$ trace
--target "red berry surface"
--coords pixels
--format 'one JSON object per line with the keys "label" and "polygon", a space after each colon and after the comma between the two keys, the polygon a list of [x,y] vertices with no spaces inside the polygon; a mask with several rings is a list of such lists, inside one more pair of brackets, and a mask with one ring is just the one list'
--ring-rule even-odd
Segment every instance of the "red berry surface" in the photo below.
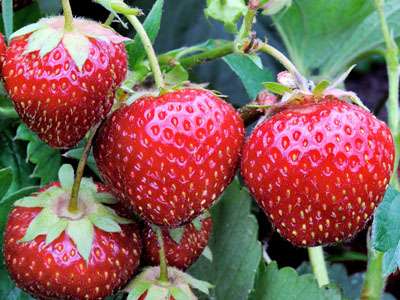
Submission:
{"label": "red berry surface", "polygon": [[191,220],[210,207],[231,181],[237,167],[244,135],[243,121],[233,107],[209,91],[200,89],[182,89],[157,97],[147,96],[139,99],[129,106],[125,106],[113,113],[100,130],[94,145],[94,155],[101,174],[114,193],[121,199],[132,206],[137,213],[150,223],[166,226],[178,226]]}
{"label": "red berry surface", "polygon": [[332,98],[326,98],[318,102],[308,102],[302,105],[292,106],[266,120],[255,129],[245,144],[241,169],[243,177],[253,196],[282,236],[295,245],[304,246],[312,246],[337,242],[350,238],[363,228],[384,196],[393,170],[394,158],[394,144],[389,128],[370,113],[360,107]]}
{"label": "red berry surface", "polygon": [[54,241],[46,246],[44,235],[39,236],[31,242],[19,242],[24,236],[30,223],[40,212],[42,208],[33,208],[15,207],[9,217],[4,236],[4,254],[6,266],[12,278],[20,288],[39,299],[103,299],[122,288],[133,276],[140,263],[141,247],[140,231],[135,224],[121,225],[122,232],[109,233],[95,228],[94,239],[88,263],[81,257],[75,245],[68,235],[64,232]]}
{"label": "red berry surface", "polygon": [[7,46],[4,37],[2,33],[0,33],[0,76],[2,73],[2,68],[4,63]]}
{"label": "red berry surface", "polygon": [[[175,267],[179,269],[185,270],[197,260],[207,245],[212,229],[212,219],[210,217],[201,221],[201,229],[196,229],[194,225],[190,223],[184,226],[184,232],[179,244],[171,237],[168,229],[164,228],[162,231],[167,262],[169,266]],[[153,265],[159,265],[159,247],[156,234],[148,224],[142,231],[142,236],[144,243],[144,252],[147,262]]]}
{"label": "red berry surface", "polygon": [[[28,42],[33,33],[13,38],[7,51],[3,71],[6,89],[14,103],[16,109],[21,118],[43,141],[56,148],[65,148],[72,147],[80,141],[92,126],[107,115],[113,105],[115,89],[125,77],[127,68],[127,58],[124,43],[115,43],[89,38],[90,44],[88,57],[80,70],[62,42],[43,57],[36,51],[25,53],[28,46]],[[100,25],[94,22],[81,20],[78,25],[83,26],[91,25],[95,27]]]}

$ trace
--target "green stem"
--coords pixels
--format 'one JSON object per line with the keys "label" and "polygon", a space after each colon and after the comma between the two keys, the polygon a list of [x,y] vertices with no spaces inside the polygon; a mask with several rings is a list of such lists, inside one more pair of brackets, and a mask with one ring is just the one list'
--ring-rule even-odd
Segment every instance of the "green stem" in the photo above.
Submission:
{"label": "green stem", "polygon": [[158,242],[159,246],[160,270],[160,276],[159,278],[160,282],[167,282],[169,281],[168,272],[167,262],[166,259],[164,246],[164,242],[161,229],[157,226],[155,226],[157,237]]}
{"label": "green stem", "polygon": [[101,123],[101,122],[95,126],[92,130],[90,134],[87,142],[83,151],[83,153],[78,165],[76,172],[75,180],[71,191],[71,196],[68,209],[71,213],[75,213],[78,211],[79,207],[79,192],[80,186],[84,171],[87,161],[92,145],[94,137]]}
{"label": "green stem", "polygon": [[62,4],[65,21],[64,28],[67,32],[73,31],[73,16],[72,11],[69,0],[62,0]]}
{"label": "green stem", "polygon": [[382,274],[383,252],[375,252],[372,250],[370,250],[369,255],[368,271],[367,271],[360,299],[363,300],[380,300],[385,286],[385,279]]}
{"label": "green stem", "polygon": [[115,15],[112,13],[110,13],[108,17],[104,23],[102,24],[106,26],[111,26],[112,23],[115,18]]}
{"label": "green stem", "polygon": [[[399,55],[399,50],[397,45],[390,32],[390,30],[385,17],[384,10],[384,0],[375,0],[374,2],[380,19],[382,34],[383,34],[386,46],[385,56],[387,67],[389,86],[389,94],[387,106],[388,110],[388,124],[396,141],[398,140],[399,134],[399,118],[400,114],[399,109],[399,79],[400,71],[398,55]],[[400,144],[395,141],[396,151],[394,170],[395,170],[392,177],[392,184],[395,188],[400,189],[397,170],[400,150]]]}
{"label": "green stem", "polygon": [[297,69],[295,66],[285,55],[275,48],[265,43],[261,43],[258,50],[259,50],[273,57],[283,65],[286,69],[288,71],[293,75],[294,75],[297,82],[300,88],[304,91],[308,91],[309,89],[307,85],[307,81],[306,80]]}
{"label": "green stem", "polygon": [[162,73],[158,62],[156,54],[152,45],[152,43],[147,34],[143,26],[135,15],[126,15],[126,17],[135,29],[141,40],[147,54],[148,58],[153,74],[156,85],[158,89],[162,90],[165,86]]}
{"label": "green stem", "polygon": [[240,43],[251,35],[252,27],[253,29],[254,19],[255,17],[257,12],[257,8],[254,8],[249,4],[247,12],[245,16],[244,17],[243,22],[238,35],[236,39],[237,42]]}
{"label": "green stem", "polygon": [[329,284],[329,279],[325,260],[323,250],[321,246],[317,247],[312,247],[308,248],[308,252],[313,272],[315,276],[320,287],[324,286]]}

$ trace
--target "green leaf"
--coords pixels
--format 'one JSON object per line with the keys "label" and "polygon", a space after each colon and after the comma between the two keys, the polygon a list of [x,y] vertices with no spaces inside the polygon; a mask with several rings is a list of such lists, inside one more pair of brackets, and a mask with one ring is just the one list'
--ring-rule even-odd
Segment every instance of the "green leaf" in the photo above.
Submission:
{"label": "green leaf", "polygon": [[74,183],[75,176],[74,174],[74,170],[72,166],[68,164],[63,164],[65,165],[62,165],[58,172],[58,175],[59,181],[64,190],[71,190]]}
{"label": "green leaf", "polygon": [[28,161],[35,165],[32,175],[32,177],[39,178],[42,186],[52,182],[57,181],[57,173],[59,168],[61,164],[61,158],[60,151],[52,148],[40,140],[37,135],[30,131],[25,125],[21,124],[17,129],[17,133],[15,139],[24,141],[28,142],[26,153]]}
{"label": "green leaf", "polygon": [[384,253],[383,272],[386,276],[396,271],[400,266],[400,193],[391,187],[389,187],[382,202],[375,211],[374,220],[372,226],[371,244],[374,249]]}
{"label": "green leaf", "polygon": [[254,289],[249,299],[252,300],[339,300],[343,299],[338,290],[329,288],[320,288],[312,274],[299,276],[294,269],[287,267],[278,270],[277,262],[273,262],[266,266],[262,263],[256,280]]}
{"label": "green leaf", "polygon": [[33,240],[37,237],[41,235],[46,234],[49,230],[51,228],[59,221],[59,219],[55,213],[49,208],[44,208],[31,222],[29,225],[27,230],[24,236],[21,240],[21,242],[28,242]]}
{"label": "green leaf", "polygon": [[90,221],[98,228],[104,231],[109,232],[121,232],[121,228],[118,223],[114,220],[113,220],[111,216],[101,216],[94,214],[90,214],[89,217]]}
{"label": "green leaf", "polygon": [[0,266],[0,299],[9,300],[36,300],[15,286],[15,283],[10,279],[7,271],[5,267],[6,266]]}
{"label": "green leaf", "polygon": [[267,83],[263,83],[263,85],[265,88],[273,93],[280,95],[284,95],[283,94],[292,92],[292,90],[288,87],[276,82],[265,82]]}
{"label": "green leaf", "polygon": [[[65,157],[72,158],[78,160],[82,157],[83,152],[84,148],[82,147],[74,149],[68,151],[65,153],[64,154]],[[88,158],[87,162],[87,166],[100,178],[99,172],[93,155],[93,152],[91,151]]]}
{"label": "green leaf", "polygon": [[[144,27],[151,41],[154,42],[158,34],[160,28],[162,13],[163,6],[164,4],[164,0],[157,0],[147,17],[143,24]],[[126,45],[127,52],[129,56],[129,64],[133,70],[135,65],[141,62],[146,56],[146,52],[140,39],[138,35],[136,35],[133,41]]]}
{"label": "green leaf", "polygon": [[64,219],[60,219],[57,223],[52,226],[48,232],[46,238],[46,245],[48,245],[58,238],[65,230],[66,229],[68,224],[68,220]]}
{"label": "green leaf", "polygon": [[180,244],[181,241],[184,233],[184,227],[177,227],[179,228],[169,229],[169,234],[172,239],[178,244]]}
{"label": "green leaf", "polygon": [[182,276],[184,276],[185,282],[186,282],[193,288],[198,290],[207,295],[209,295],[209,292],[213,287],[210,283],[205,281],[199,280],[193,277],[186,273],[182,273]]}
{"label": "green leaf", "polygon": [[213,260],[211,262],[202,256],[190,269],[190,273],[195,277],[209,282],[216,287],[211,290],[211,298],[218,299],[247,299],[250,291],[254,284],[255,275],[258,268],[261,257],[261,246],[258,240],[258,227],[256,219],[250,212],[252,200],[247,191],[241,188],[238,179],[235,179],[226,191],[218,203],[212,208],[211,213],[213,220],[213,232],[209,242],[209,246],[213,254]]}
{"label": "green leaf", "polygon": [[66,231],[75,244],[79,253],[86,262],[88,262],[90,255],[92,247],[94,236],[94,231],[93,224],[88,219],[84,218],[79,220],[73,221],[69,221],[69,223]]}
{"label": "green leaf", "polygon": [[10,168],[3,168],[5,169],[0,169],[0,199],[2,199],[6,194],[10,187],[12,183],[13,176],[12,169]]}
{"label": "green leaf", "polygon": [[227,0],[223,1],[219,0],[207,0],[207,7],[205,10],[205,15],[218,21],[224,24],[225,28],[229,31],[233,33],[238,31],[236,22],[237,23],[241,17],[245,15],[247,11],[247,7],[244,0]]}
{"label": "green leaf", "polygon": [[14,27],[13,20],[13,1],[11,0],[2,0],[1,3],[2,13],[4,26],[5,30],[5,34],[7,38],[7,40],[13,31],[13,25]]}
{"label": "green leaf", "polygon": [[[297,0],[289,9],[274,17],[274,22],[284,42],[292,60],[302,73],[307,76],[312,75],[317,75],[321,78],[331,79],[346,69],[353,61],[367,53],[381,48],[384,42],[379,20],[372,1],[358,0],[333,0],[321,2],[320,0]],[[394,33],[395,38],[400,38],[400,8],[398,0],[385,0],[385,13],[389,24]]]}
{"label": "green leaf", "polygon": [[189,75],[186,69],[184,68],[179,64],[178,64],[165,74],[165,80],[168,84],[173,86],[176,85],[177,85],[186,81],[188,81],[189,77]]}
{"label": "green leaf", "polygon": [[255,99],[260,91],[263,89],[262,83],[268,81],[272,81],[272,75],[269,71],[259,68],[248,56],[240,54],[232,54],[225,57],[224,56],[224,60],[241,80],[246,90],[248,95],[251,99]]}

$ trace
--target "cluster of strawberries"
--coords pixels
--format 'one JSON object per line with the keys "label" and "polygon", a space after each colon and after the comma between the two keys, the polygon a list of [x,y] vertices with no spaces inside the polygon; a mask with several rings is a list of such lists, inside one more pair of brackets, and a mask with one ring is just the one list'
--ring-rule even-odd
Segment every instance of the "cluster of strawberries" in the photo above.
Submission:
{"label": "cluster of strawberries", "polygon": [[[93,126],[105,119],[94,140],[93,153],[105,185],[95,183],[90,179],[83,177],[79,194],[78,208],[71,208],[70,198],[75,176],[72,167],[67,165],[60,169],[58,182],[44,188],[36,194],[17,201],[9,217],[4,239],[4,252],[7,268],[18,286],[39,299],[103,299],[124,287],[137,271],[142,255],[147,263],[159,265],[159,244],[153,226],[161,226],[168,264],[184,270],[197,259],[207,245],[212,225],[211,218],[203,215],[221,195],[236,173],[244,143],[241,169],[246,185],[282,236],[298,246],[311,246],[338,242],[350,238],[365,226],[387,189],[394,163],[394,148],[392,136],[386,125],[364,109],[332,97],[308,97],[303,101],[284,106],[261,121],[245,143],[243,121],[234,108],[212,92],[204,89],[181,89],[165,92],[158,96],[144,96],[129,105],[125,104],[111,112],[116,92],[127,73],[127,57],[123,43],[125,39],[109,29],[91,21],[74,19],[74,31],[66,31],[61,16],[41,20],[14,33],[7,50],[3,39],[0,44],[2,72],[6,88],[21,119],[44,141],[55,148],[70,148],[79,143]],[[171,236],[171,229],[184,226],[184,233],[178,240]],[[136,215],[145,221],[142,231],[132,218]]]}

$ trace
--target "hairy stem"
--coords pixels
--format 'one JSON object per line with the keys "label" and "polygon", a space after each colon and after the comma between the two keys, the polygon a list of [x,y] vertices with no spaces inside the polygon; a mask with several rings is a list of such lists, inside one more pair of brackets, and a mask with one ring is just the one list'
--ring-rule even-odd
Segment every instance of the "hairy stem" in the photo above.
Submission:
{"label": "hairy stem", "polygon": [[107,26],[111,26],[111,25],[115,18],[115,15],[112,13],[110,13],[106,20],[103,24],[103,25]]}
{"label": "hairy stem", "polygon": [[265,43],[261,43],[258,50],[270,55],[271,56],[281,63],[286,69],[288,71],[293,75],[294,75],[297,82],[300,88],[304,91],[308,91],[308,88],[306,80],[300,73],[295,66],[285,55],[275,48]]}
{"label": "hairy stem", "polygon": [[[394,187],[399,189],[399,182],[397,172],[400,149],[399,138],[399,57],[398,59],[399,51],[397,45],[390,32],[384,13],[384,0],[373,0],[380,19],[382,34],[383,34],[386,46],[385,56],[387,67],[389,86],[389,96],[387,105],[388,111],[388,123],[395,141],[395,158],[394,171],[391,182]],[[366,300],[371,300],[380,299],[385,287],[385,278],[382,273],[383,252],[374,252],[374,250],[370,249],[368,265],[364,285],[362,291],[362,295],[361,299]]]}
{"label": "hairy stem", "polygon": [[83,153],[78,165],[76,172],[76,175],[74,183],[71,192],[71,196],[68,209],[71,213],[74,213],[78,211],[79,207],[79,192],[80,186],[84,171],[87,161],[92,145],[94,137],[101,123],[101,122],[95,126],[92,130],[90,134],[87,142],[83,151]]}
{"label": "hairy stem", "polygon": [[233,42],[224,41],[220,43],[223,45],[220,45],[215,48],[208,50],[202,51],[199,53],[189,56],[184,57],[177,59],[171,53],[167,53],[163,54],[158,57],[160,64],[164,66],[167,65],[174,65],[179,63],[185,68],[189,69],[197,65],[202,64],[215,59],[221,58],[234,52],[234,46]]}
{"label": "hairy stem", "polygon": [[71,6],[69,0],[62,0],[62,4],[65,21],[64,27],[65,31],[72,31],[73,29],[73,16]]}
{"label": "hairy stem", "polygon": [[[388,110],[388,124],[396,141],[397,141],[400,133],[399,130],[399,75],[400,70],[399,65],[399,50],[397,45],[390,32],[384,13],[384,0],[374,0],[376,8],[379,15],[382,33],[383,34],[386,46],[385,56],[389,83],[389,94],[387,106]],[[398,189],[400,188],[397,172],[400,149],[400,144],[396,142],[396,153],[393,177],[391,182],[394,187]]]}
{"label": "hairy stem", "polygon": [[251,3],[249,3],[248,8],[246,15],[245,15],[238,35],[235,42],[239,43],[250,36],[253,27],[254,21],[254,19],[257,13],[257,9],[256,7],[252,7]]}
{"label": "hairy stem", "polygon": [[162,282],[167,282],[169,281],[168,272],[167,262],[166,259],[164,246],[164,242],[161,229],[158,227],[154,228],[156,229],[157,238],[159,246],[160,270],[160,275],[159,280]]}
{"label": "hairy stem", "polygon": [[126,17],[132,25],[136,31],[141,40],[147,54],[157,88],[161,90],[165,87],[164,79],[158,62],[156,54],[152,45],[152,43],[145,30],[143,26],[136,16],[132,15],[126,15]]}
{"label": "hairy stem", "polygon": [[369,254],[368,271],[367,271],[360,299],[363,300],[380,300],[385,286],[385,279],[382,274],[383,252],[375,252],[370,249]]}
{"label": "hairy stem", "polygon": [[326,265],[324,257],[323,249],[320,245],[319,247],[312,247],[308,248],[308,252],[313,272],[315,276],[320,287],[324,286],[329,284],[329,279]]}

